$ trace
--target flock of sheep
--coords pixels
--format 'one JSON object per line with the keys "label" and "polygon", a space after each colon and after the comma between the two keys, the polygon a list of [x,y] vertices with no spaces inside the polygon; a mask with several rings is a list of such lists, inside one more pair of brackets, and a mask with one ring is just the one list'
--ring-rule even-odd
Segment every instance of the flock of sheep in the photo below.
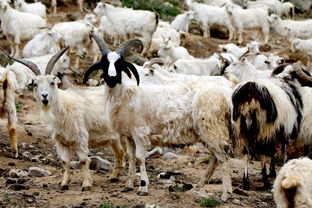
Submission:
{"label": "flock of sheep", "polygon": [[[312,77],[299,63],[285,64],[283,59],[274,53],[264,53],[260,51],[260,45],[269,41],[270,29],[275,30],[278,35],[288,39],[291,51],[300,50],[310,57],[312,53],[312,20],[301,21],[281,18],[294,18],[294,5],[276,0],[265,0],[232,2],[232,0],[207,0],[203,3],[186,0],[185,5],[189,10],[179,15],[170,23],[159,20],[158,15],[153,12],[117,7],[99,1],[93,12],[86,15],[82,20],[56,23],[51,27],[47,27],[46,16],[46,7],[40,2],[29,4],[22,0],[15,0],[13,9],[9,0],[0,0],[1,29],[11,47],[10,58],[16,62],[4,68],[0,67],[1,99],[1,112],[8,114],[8,125],[12,153],[18,158],[16,130],[17,120],[14,98],[16,93],[21,93],[26,86],[31,86],[40,110],[41,118],[46,124],[64,169],[64,176],[60,188],[68,190],[70,179],[69,163],[74,155],[78,156],[83,172],[82,190],[91,190],[92,181],[89,169],[89,147],[110,146],[115,156],[114,169],[110,178],[116,181],[124,168],[124,159],[127,154],[129,166],[128,177],[124,191],[133,191],[136,175],[136,161],[140,167],[140,184],[138,194],[143,196],[148,194],[149,181],[145,164],[147,150],[153,146],[188,145],[202,143],[210,152],[211,160],[196,188],[199,189],[207,183],[219,164],[222,169],[223,192],[221,199],[225,202],[232,192],[231,178],[229,160],[232,150],[239,155],[244,155],[245,167],[243,179],[243,188],[249,189],[248,164],[250,157],[260,158],[264,186],[270,186],[266,169],[267,158],[271,158],[270,176],[275,177],[274,157],[278,147],[283,145],[283,153],[287,156],[287,145],[295,140],[306,145],[311,145],[312,141],[311,119],[312,111],[310,100]],[[280,170],[273,186],[274,198],[279,208],[294,207],[312,207],[312,185],[309,179],[312,175],[312,161],[307,158],[290,160]],[[219,46],[221,53],[202,59],[191,56],[181,44],[180,36],[188,36],[190,21],[198,23],[202,30],[204,39],[210,36],[210,28],[217,25],[228,30],[230,43]],[[88,54],[92,54],[94,63],[85,73],[84,83],[99,85],[100,82],[89,78],[94,71],[103,70],[101,77],[105,84],[91,87],[76,87],[72,85],[67,89],[59,89],[58,85],[63,81],[56,74],[68,72],[70,57],[66,50],[73,52],[75,59],[73,69],[80,69],[78,60]],[[243,32],[246,28],[261,32],[263,42],[252,41],[244,47],[237,46],[234,42],[243,43]],[[143,66],[128,62],[125,57],[133,47],[142,48]],[[118,47],[115,51],[111,51],[106,43],[107,41]],[[29,40],[21,52],[20,45],[23,40]],[[52,1],[53,13],[57,12],[56,1]],[[82,10],[82,1],[78,1],[80,10]],[[146,59],[156,54],[158,58]],[[60,44],[68,46],[61,49]]]}

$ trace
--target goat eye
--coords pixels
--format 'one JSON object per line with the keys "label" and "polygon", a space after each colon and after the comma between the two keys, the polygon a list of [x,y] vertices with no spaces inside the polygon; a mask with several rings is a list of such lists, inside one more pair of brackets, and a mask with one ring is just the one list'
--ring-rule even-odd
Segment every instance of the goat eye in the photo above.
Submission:
{"label": "goat eye", "polygon": [[51,82],[50,85],[53,86],[56,84],[53,82]]}

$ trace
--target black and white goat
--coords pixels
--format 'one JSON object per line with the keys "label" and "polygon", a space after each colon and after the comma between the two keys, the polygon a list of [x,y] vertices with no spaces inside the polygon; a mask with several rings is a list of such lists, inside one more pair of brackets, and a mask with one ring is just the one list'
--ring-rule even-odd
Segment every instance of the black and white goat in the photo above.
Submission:
{"label": "black and white goat", "polygon": [[234,148],[245,155],[245,168],[243,186],[245,189],[249,189],[248,172],[247,166],[248,164],[248,159],[247,155],[256,156],[261,156],[263,180],[265,187],[270,186],[266,172],[265,161],[265,156],[273,157],[279,144],[285,145],[292,139],[296,139],[300,130],[302,118],[303,105],[301,93],[301,86],[312,86],[312,77],[297,64],[292,65],[281,65],[274,70],[270,78],[244,82],[237,86],[232,96],[232,102],[233,106],[232,113],[232,119],[234,123],[234,129],[238,136],[233,140]]}
{"label": "black and white goat", "polygon": [[[89,75],[96,70],[103,70],[103,77],[106,84],[104,92],[106,102],[104,107],[107,119],[112,122],[112,126],[120,135],[128,138],[130,156],[129,169],[130,177],[126,185],[126,190],[133,190],[135,174],[135,156],[138,160],[140,165],[141,181],[138,195],[147,195],[149,182],[146,171],[145,162],[145,157],[148,146],[161,146],[182,144],[189,145],[198,142],[205,144],[210,151],[212,158],[203,176],[198,185],[198,188],[203,187],[212,175],[217,165],[221,165],[223,173],[222,179],[223,185],[223,189],[222,200],[226,200],[232,191],[230,174],[228,164],[228,157],[226,153],[229,145],[230,127],[230,98],[231,90],[228,94],[222,86],[205,82],[196,82],[190,81],[161,85],[139,85],[140,81],[139,75],[134,65],[124,60],[124,53],[130,49],[134,44],[140,44],[139,39],[132,39],[121,44],[116,51],[111,52],[105,42],[93,34],[92,36],[98,44],[103,56],[101,60],[90,67],[85,74],[84,81],[87,81]],[[136,84],[122,78],[122,72],[125,72],[130,78],[132,73],[136,79]]]}

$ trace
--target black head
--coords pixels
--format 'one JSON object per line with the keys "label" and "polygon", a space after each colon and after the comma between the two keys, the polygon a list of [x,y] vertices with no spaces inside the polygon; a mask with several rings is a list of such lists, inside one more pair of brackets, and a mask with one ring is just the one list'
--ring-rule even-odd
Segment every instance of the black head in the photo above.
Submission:
{"label": "black head", "polygon": [[121,84],[122,78],[122,72],[125,72],[130,79],[133,73],[137,81],[138,86],[140,81],[139,75],[134,65],[124,60],[124,55],[127,51],[131,49],[132,46],[137,45],[142,45],[142,42],[138,39],[131,39],[122,43],[114,52],[110,51],[106,43],[101,39],[95,35],[91,33],[91,37],[95,40],[99,47],[99,48],[103,55],[100,61],[92,65],[85,73],[83,82],[86,83],[91,73],[96,70],[103,70],[103,74],[101,76],[106,83],[108,87],[113,88],[118,84]]}

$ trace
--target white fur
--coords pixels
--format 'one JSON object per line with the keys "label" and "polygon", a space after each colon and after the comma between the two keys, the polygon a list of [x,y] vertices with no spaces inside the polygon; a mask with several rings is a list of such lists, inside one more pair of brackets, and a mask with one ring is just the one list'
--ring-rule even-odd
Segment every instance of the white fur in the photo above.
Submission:
{"label": "white fur", "polygon": [[26,3],[25,0],[16,0],[14,1],[15,9],[16,9],[22,12],[30,13],[39,15],[40,16],[43,18],[46,18],[46,6],[40,2],[32,3]]}
{"label": "white fur", "polygon": [[111,52],[107,54],[107,58],[109,62],[108,75],[111,76],[116,76],[117,72],[114,63],[115,65],[115,63],[120,57],[120,55],[115,52]]}

